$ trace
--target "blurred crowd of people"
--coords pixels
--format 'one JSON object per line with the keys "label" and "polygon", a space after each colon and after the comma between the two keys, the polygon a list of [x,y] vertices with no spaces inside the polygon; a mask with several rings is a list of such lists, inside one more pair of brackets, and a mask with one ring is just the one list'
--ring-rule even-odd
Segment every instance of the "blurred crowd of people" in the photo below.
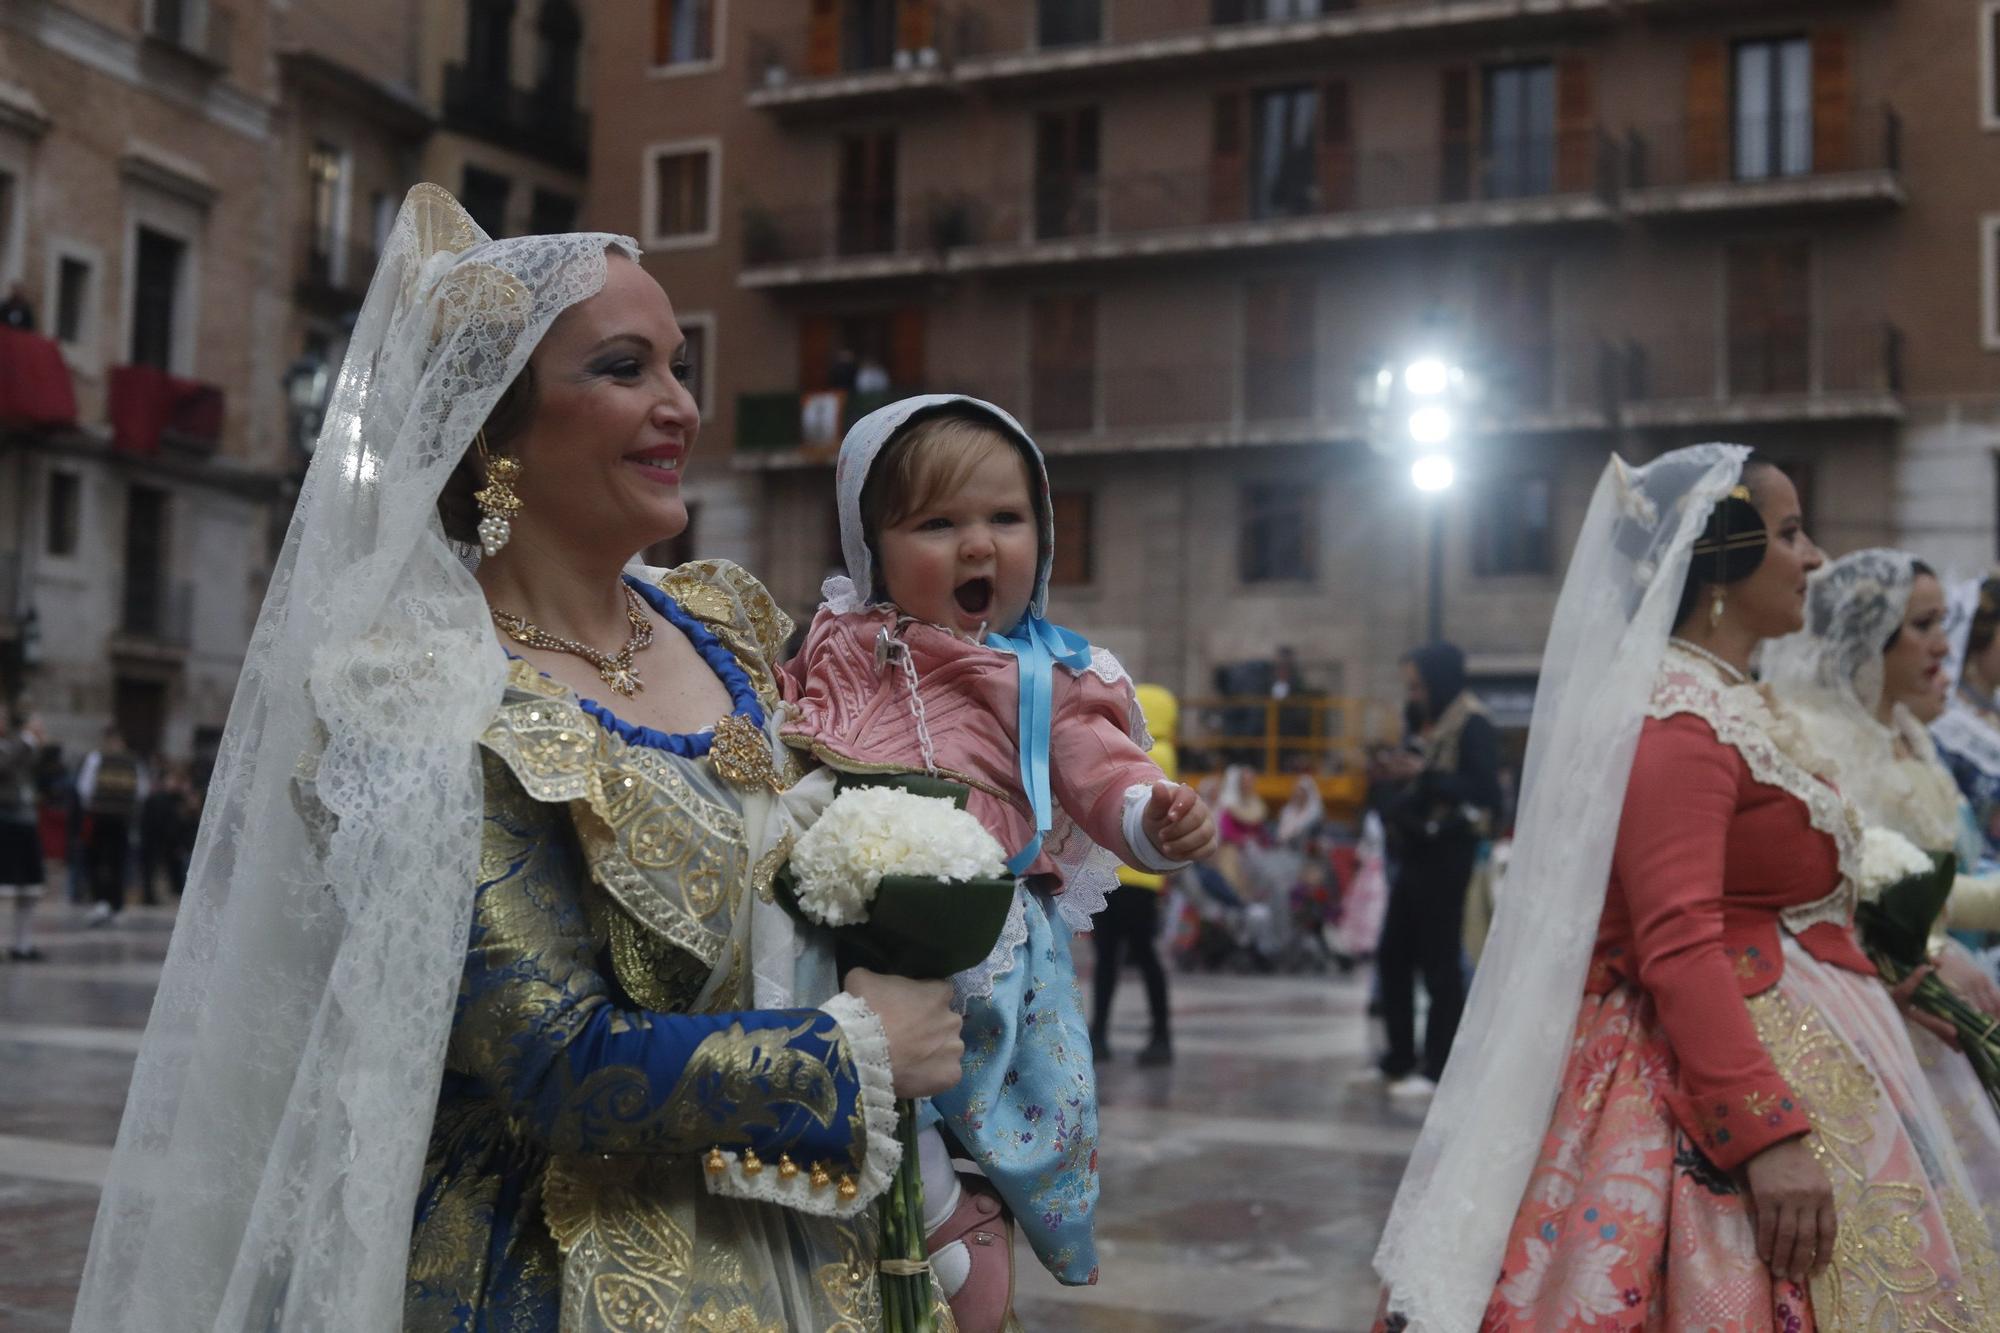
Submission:
{"label": "blurred crowd of people", "polygon": [[116,725],[105,726],[95,747],[73,764],[51,740],[37,718],[18,709],[0,709],[0,908],[7,916],[8,942],[5,957],[16,962],[38,962],[45,956],[33,939],[35,911],[49,890],[49,865],[59,866],[63,892],[71,904],[90,903],[89,924],[96,927],[116,920],[133,898],[152,906],[180,897],[200,817],[206,767],[161,756],[135,754]]}

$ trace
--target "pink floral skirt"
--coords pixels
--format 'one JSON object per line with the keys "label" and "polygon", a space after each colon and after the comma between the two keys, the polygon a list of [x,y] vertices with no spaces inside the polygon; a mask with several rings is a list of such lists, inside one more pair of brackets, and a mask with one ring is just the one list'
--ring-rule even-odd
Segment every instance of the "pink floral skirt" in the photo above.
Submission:
{"label": "pink floral skirt", "polygon": [[1877,981],[1820,964],[1787,940],[1785,974],[1777,987],[1747,1002],[1761,1039],[1816,1126],[1809,1143],[1833,1183],[1841,1229],[1834,1262],[1806,1291],[1772,1276],[1756,1255],[1749,1201],[1736,1174],[1721,1172],[1678,1131],[1665,1102],[1677,1065],[1647,997],[1627,987],[1584,999],[1552,1123],[1510,1235],[1500,1278],[1482,1324],[1483,1333],[1843,1333],[1960,1332],[2000,1329],[2000,1263],[1994,1255],[1996,1229],[1978,1189],[1991,1165],[1979,1160],[1998,1139],[1977,1133],[1963,1154],[1885,989]]}

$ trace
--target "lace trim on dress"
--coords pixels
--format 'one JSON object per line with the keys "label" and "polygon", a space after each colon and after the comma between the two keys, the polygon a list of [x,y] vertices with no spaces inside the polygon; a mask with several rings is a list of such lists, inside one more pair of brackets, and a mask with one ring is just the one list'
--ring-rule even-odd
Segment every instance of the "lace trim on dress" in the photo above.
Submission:
{"label": "lace trim on dress", "polygon": [[852,1178],[856,1193],[843,1200],[839,1188],[824,1184],[814,1187],[807,1164],[788,1178],[772,1163],[763,1163],[753,1172],[746,1172],[740,1153],[720,1149],[725,1170],[704,1172],[708,1190],[714,1194],[775,1204],[820,1217],[850,1218],[872,1205],[888,1187],[901,1160],[901,1145],[896,1135],[897,1112],[886,1036],[880,1018],[857,996],[841,991],[819,1007],[834,1018],[857,1071],[862,1125],[858,1172]]}
{"label": "lace trim on dress", "polygon": [[1017,881],[1015,893],[1002,930],[988,956],[978,964],[953,975],[953,1009],[963,1015],[972,1000],[992,996],[997,980],[1012,970],[1029,937],[1025,917],[1026,888]]}
{"label": "lace trim on dress", "polygon": [[1787,792],[1805,805],[1812,827],[1835,840],[1842,879],[1834,891],[1822,899],[1781,910],[1781,921],[1794,935],[1825,922],[1850,927],[1857,900],[1860,824],[1857,814],[1833,787],[1815,775],[1821,767],[1812,757],[1803,732],[1789,716],[1781,716],[1762,688],[1754,685],[1728,685],[1714,668],[1694,655],[1670,648],[1647,709],[1647,717],[1661,720],[1684,714],[1706,721],[1721,742],[1739,752],[1757,782]]}

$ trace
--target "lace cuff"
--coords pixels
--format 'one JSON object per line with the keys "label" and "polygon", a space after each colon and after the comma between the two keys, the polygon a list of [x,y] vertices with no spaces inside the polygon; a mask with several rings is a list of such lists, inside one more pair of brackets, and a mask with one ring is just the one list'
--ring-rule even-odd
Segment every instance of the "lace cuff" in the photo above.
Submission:
{"label": "lace cuff", "polygon": [[770,1203],[815,1215],[849,1219],[873,1204],[887,1188],[901,1160],[901,1147],[896,1135],[897,1113],[887,1041],[881,1021],[859,997],[842,991],[819,1007],[834,1018],[857,1071],[861,1127],[852,1157],[859,1169],[852,1174],[835,1174],[834,1165],[801,1163],[788,1175],[779,1164],[746,1161],[740,1153],[718,1149],[708,1155],[707,1186],[712,1194]]}
{"label": "lace cuff", "polygon": [[1772,1076],[1699,1097],[1669,1091],[1666,1100],[1677,1122],[1714,1165],[1725,1171],[1734,1170],[1765,1149],[1781,1141],[1807,1133],[1813,1128],[1805,1111],[1783,1079]]}
{"label": "lace cuff", "polygon": [[1150,782],[1129,786],[1124,795],[1122,829],[1133,858],[1133,868],[1153,873],[1167,873],[1184,868],[1189,862],[1168,859],[1152,842],[1144,829],[1144,815],[1154,786]]}

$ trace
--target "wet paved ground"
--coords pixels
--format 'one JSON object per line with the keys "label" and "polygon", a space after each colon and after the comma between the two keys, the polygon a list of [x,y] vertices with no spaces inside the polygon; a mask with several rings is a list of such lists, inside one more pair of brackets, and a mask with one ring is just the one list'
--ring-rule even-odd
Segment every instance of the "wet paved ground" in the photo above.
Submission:
{"label": "wet paved ground", "polygon": [[[1131,1058],[1144,1038],[1144,1002],[1129,974],[1114,1011],[1114,1061],[1100,1067],[1104,1122],[1100,1285],[1066,1290],[1045,1275],[1024,1245],[1017,1252],[1017,1310],[1034,1333],[1263,1332],[1267,1330],[1366,1330],[1376,1298],[1368,1261],[1419,1119],[1355,1079],[1368,1065],[1363,983],[1316,978],[1174,977],[1176,1063],[1167,1069],[1139,1069]],[[48,962],[0,965],[0,1330],[66,1330],[101,1180],[171,923],[163,910],[136,909],[110,928],[87,931],[74,908],[49,906],[41,938]]]}

